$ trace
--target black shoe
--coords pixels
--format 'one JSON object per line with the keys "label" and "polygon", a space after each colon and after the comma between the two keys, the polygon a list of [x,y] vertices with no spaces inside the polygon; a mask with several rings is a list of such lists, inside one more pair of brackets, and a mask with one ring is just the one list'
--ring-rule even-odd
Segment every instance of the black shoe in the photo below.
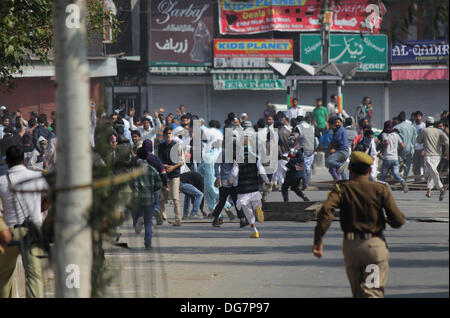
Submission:
{"label": "black shoe", "polygon": [[215,227],[220,227],[221,224],[220,223],[218,218],[214,218],[213,223],[212,221],[212,226]]}
{"label": "black shoe", "polygon": [[447,188],[445,185],[440,191],[439,201],[443,201],[444,199],[445,193]]}
{"label": "black shoe", "polygon": [[305,195],[301,198],[306,202],[309,202],[311,200],[306,196]]}
{"label": "black shoe", "polygon": [[152,249],[151,245],[145,245],[145,249],[147,250],[151,250]]}
{"label": "black shoe", "polygon": [[242,228],[249,225],[249,223],[247,219],[246,218],[242,218],[240,221],[240,228]]}
{"label": "black shoe", "polygon": [[224,222],[224,221],[223,217],[219,218],[218,217],[218,221],[221,226]]}

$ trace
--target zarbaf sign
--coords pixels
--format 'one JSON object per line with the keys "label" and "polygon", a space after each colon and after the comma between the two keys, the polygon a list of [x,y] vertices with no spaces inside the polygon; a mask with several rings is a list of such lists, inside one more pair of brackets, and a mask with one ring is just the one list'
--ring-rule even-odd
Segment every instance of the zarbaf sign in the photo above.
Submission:
{"label": "zarbaf sign", "polygon": [[211,66],[213,58],[212,50],[213,30],[213,3],[209,0],[192,0],[186,1],[164,0],[151,0],[151,9],[150,58],[151,66]]}
{"label": "zarbaf sign", "polygon": [[[307,32],[320,31],[322,25],[319,19],[319,15],[321,8],[320,3],[316,0],[253,0],[247,1],[219,0],[219,28],[221,34],[253,34],[274,31],[299,32]],[[330,8],[333,12],[333,17],[330,28],[331,32],[361,33],[359,32],[375,34],[379,32],[383,17],[387,12],[385,6],[380,2],[374,4],[368,0],[341,0],[337,2],[330,0]]]}

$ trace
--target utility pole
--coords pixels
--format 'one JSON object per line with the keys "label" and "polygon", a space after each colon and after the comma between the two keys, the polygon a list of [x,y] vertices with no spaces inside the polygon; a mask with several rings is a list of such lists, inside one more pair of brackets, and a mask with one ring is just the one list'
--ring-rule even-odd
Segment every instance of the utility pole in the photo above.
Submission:
{"label": "utility pole", "polygon": [[86,0],[59,0],[53,2],[54,21],[57,119],[57,177],[56,185],[58,189],[71,189],[57,192],[55,226],[55,238],[54,261],[56,297],[61,298],[87,298],[91,296],[91,275],[93,259],[92,248],[92,232],[88,224],[88,211],[92,203],[92,187],[86,187],[74,188],[83,185],[90,185],[92,181],[92,164],[89,134],[90,129],[89,124],[89,64],[87,58],[87,34],[86,21],[87,9]]}
{"label": "utility pole", "polygon": [[[329,57],[330,35],[330,28],[332,21],[332,17],[333,13],[329,7],[329,0],[323,0],[321,9],[320,14],[320,21],[322,24],[321,32],[322,50],[322,65],[329,63]],[[322,81],[322,94],[323,104],[326,106],[328,102],[328,81]]]}

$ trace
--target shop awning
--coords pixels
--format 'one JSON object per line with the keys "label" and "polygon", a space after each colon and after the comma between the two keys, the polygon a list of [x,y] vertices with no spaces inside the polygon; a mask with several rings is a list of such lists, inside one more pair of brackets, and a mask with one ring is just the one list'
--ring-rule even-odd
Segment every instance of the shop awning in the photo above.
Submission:
{"label": "shop awning", "polygon": [[[104,57],[96,58],[90,57],[92,58],[88,58],[89,64],[89,78],[106,77],[112,77],[117,76],[117,64],[116,57]],[[38,61],[34,61],[31,65],[24,66],[21,73],[12,74],[14,78],[22,78],[45,77],[55,77],[55,67],[54,63],[45,64],[45,63]]]}
{"label": "shop awning", "polygon": [[208,68],[204,66],[151,66],[150,69],[150,73],[152,74],[173,75],[197,75],[204,74],[206,73]]}
{"label": "shop awning", "polygon": [[290,77],[295,76],[295,79],[302,80],[315,80],[313,79],[322,80],[338,80],[352,77],[355,75],[360,63],[349,63],[345,64],[329,63],[322,65],[313,66],[294,61],[291,63],[278,63],[270,62],[268,64],[273,71],[280,76],[285,77]]}
{"label": "shop awning", "polygon": [[416,65],[412,66],[391,66],[392,74],[392,81],[398,81],[421,80],[449,80],[449,70],[447,66],[443,65]]}
{"label": "shop awning", "polygon": [[218,69],[210,71],[214,78],[213,79],[214,90],[286,90],[284,79],[281,79],[270,70],[266,69]]}

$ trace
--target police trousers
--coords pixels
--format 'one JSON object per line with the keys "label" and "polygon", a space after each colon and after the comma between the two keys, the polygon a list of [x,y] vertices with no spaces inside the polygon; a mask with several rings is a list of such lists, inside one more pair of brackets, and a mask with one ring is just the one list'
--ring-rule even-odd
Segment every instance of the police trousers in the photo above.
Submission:
{"label": "police trousers", "polygon": [[[13,276],[16,266],[17,259],[20,253],[21,254],[25,272],[25,278],[26,298],[43,298],[44,293],[42,276],[41,261],[36,255],[41,255],[42,251],[37,247],[33,247],[32,249],[22,248],[19,246],[6,246],[4,254],[0,254],[0,298],[13,298]],[[21,227],[11,230],[14,241],[18,240],[26,235],[28,229]]]}
{"label": "police trousers", "polygon": [[384,297],[384,291],[388,276],[389,265],[388,260],[389,253],[385,242],[381,238],[375,237],[376,238],[364,239],[356,238],[353,240],[344,239],[343,244],[343,252],[347,276],[351,286],[352,294],[354,298],[380,298]]}

